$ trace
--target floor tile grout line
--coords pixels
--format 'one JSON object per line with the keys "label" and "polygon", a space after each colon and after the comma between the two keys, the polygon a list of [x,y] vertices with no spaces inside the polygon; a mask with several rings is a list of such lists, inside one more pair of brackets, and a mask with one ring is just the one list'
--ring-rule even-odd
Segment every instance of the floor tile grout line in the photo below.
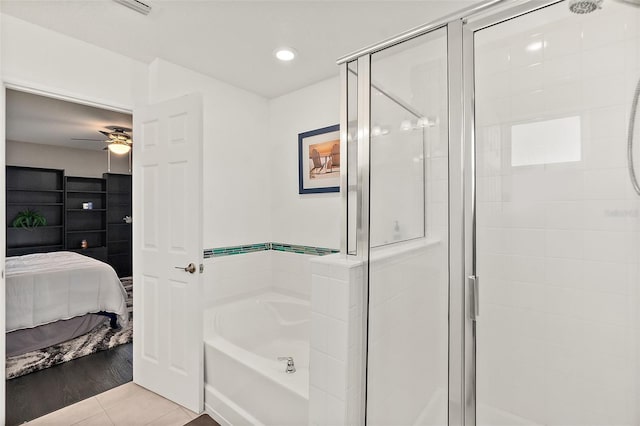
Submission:
{"label": "floor tile grout line", "polygon": [[[78,404],[85,403],[90,400],[96,398],[93,396],[77,402],[71,405],[52,412],[46,414],[40,417],[30,420],[28,423],[36,422],[44,417],[51,416],[63,410],[67,409],[67,411],[73,412],[74,409],[68,408]],[[93,412],[85,417],[80,418],[70,424],[73,425],[82,422],[92,417],[101,413],[100,411],[96,412]],[[104,410],[97,399],[95,399],[103,413]],[[59,415],[61,414],[56,414]]]}
{"label": "floor tile grout line", "polygon": [[125,400],[124,404],[128,404],[135,396],[142,395],[146,392],[148,392],[147,390],[137,385],[132,381],[131,381],[102,393],[95,396],[94,398],[98,399],[98,402],[104,411],[107,417],[113,426],[119,426],[114,419],[109,415],[109,411],[119,406],[115,401],[106,408],[97,397],[107,392],[113,391],[119,388],[126,387],[124,386],[134,387],[135,389],[132,394],[125,398],[121,396],[118,397],[117,400],[123,399]]}
{"label": "floor tile grout line", "polygon": [[104,411],[106,412],[106,409],[105,408],[97,397],[97,395],[92,397],[95,398],[98,403],[103,410]]}
{"label": "floor tile grout line", "polygon": [[161,418],[167,416],[172,413],[176,411],[181,411],[180,408],[182,407],[178,406],[175,409],[168,412],[156,418],[155,418],[144,425],[145,426],[153,426],[154,422],[155,422]]}
{"label": "floor tile grout line", "polygon": [[[132,381],[116,387],[95,396],[100,404],[106,412],[116,407],[121,399],[127,400],[126,404],[127,403],[136,396],[144,393],[145,389],[138,386]],[[98,397],[106,393],[118,390],[120,392],[125,386],[134,387],[135,389],[125,398],[118,396],[108,407],[101,403]]]}
{"label": "floor tile grout line", "polygon": [[78,421],[72,424],[71,426],[74,426],[87,420],[97,416],[101,414],[103,414],[106,416],[110,423],[110,426],[114,426],[114,424],[113,422],[106,412],[102,407],[101,405],[102,412],[96,413],[88,417]]}
{"label": "floor tile grout line", "polygon": [[109,415],[106,409],[97,397],[97,395],[94,397],[102,409],[107,418],[111,424],[111,426],[115,426],[115,424],[114,422]]}

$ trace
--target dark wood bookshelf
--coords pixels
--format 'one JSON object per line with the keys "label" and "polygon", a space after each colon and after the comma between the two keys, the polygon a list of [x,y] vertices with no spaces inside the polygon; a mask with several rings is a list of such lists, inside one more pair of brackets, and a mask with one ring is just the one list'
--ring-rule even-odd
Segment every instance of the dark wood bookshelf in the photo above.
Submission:
{"label": "dark wood bookshelf", "polygon": [[117,271],[119,276],[128,276],[132,275],[132,225],[124,221],[125,216],[132,217],[132,180],[130,175],[107,173],[102,176],[106,179],[107,191],[107,236],[108,258],[109,262]]}
{"label": "dark wood bookshelf", "polygon": [[[64,186],[64,171],[57,169],[38,168],[15,166],[6,166],[6,247],[8,256],[49,251],[62,248],[63,244],[64,208],[63,190]],[[27,209],[33,210],[43,215],[47,221],[47,226],[40,226],[30,230],[13,227],[12,223],[18,214]]]}
{"label": "dark wood bookshelf", "polygon": [[[64,170],[15,166],[6,166],[6,248],[7,256],[16,256],[34,253],[65,250],[77,252],[109,263],[121,277],[131,275],[132,269],[131,224],[123,222],[124,216],[131,216],[132,194],[130,175],[106,173],[100,178],[65,176]],[[28,230],[13,227],[12,223],[18,213],[26,209],[36,210],[47,218],[47,225]],[[93,203],[92,209],[83,208],[83,203]],[[83,239],[87,241],[88,249],[81,248]]]}
{"label": "dark wood bookshelf", "polygon": [[[79,252],[102,261],[107,261],[106,254],[106,184],[105,179],[70,176],[65,176],[65,249]],[[92,208],[83,208],[84,203],[92,203]],[[82,248],[83,241],[87,242],[88,248]],[[104,250],[98,249],[105,246]]]}

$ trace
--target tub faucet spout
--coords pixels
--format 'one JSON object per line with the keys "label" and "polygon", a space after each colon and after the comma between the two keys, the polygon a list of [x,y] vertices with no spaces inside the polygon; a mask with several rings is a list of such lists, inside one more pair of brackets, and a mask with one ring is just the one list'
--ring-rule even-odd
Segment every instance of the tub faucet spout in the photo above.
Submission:
{"label": "tub faucet spout", "polygon": [[294,363],[294,359],[291,357],[278,357],[278,361],[287,361],[287,364],[285,372],[288,374],[296,373],[296,369]]}

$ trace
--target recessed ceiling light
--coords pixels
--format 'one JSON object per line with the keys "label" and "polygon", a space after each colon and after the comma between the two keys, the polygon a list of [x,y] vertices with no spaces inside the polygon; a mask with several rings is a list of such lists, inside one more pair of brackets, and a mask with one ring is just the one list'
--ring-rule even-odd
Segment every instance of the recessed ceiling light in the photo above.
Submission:
{"label": "recessed ceiling light", "polygon": [[287,47],[283,47],[276,49],[274,52],[274,56],[279,60],[287,62],[293,60],[296,56],[296,52],[294,49]]}
{"label": "recessed ceiling light", "polygon": [[532,52],[537,51],[543,48],[544,47],[546,47],[546,42],[541,41],[537,41],[531,43],[526,46],[526,50]]}

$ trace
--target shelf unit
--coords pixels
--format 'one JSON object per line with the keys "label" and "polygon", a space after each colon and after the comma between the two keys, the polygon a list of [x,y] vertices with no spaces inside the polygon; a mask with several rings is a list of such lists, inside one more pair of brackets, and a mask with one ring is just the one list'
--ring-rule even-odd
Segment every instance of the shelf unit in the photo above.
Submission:
{"label": "shelf unit", "polygon": [[[102,261],[107,261],[106,236],[106,184],[105,179],[70,176],[65,176],[65,249],[79,252]],[[83,203],[93,203],[92,209],[83,209]],[[87,241],[88,249],[81,249],[83,239]]]}
{"label": "shelf unit", "polygon": [[[64,171],[57,169],[38,168],[15,166],[6,166],[6,250],[7,256],[13,256],[32,253],[61,250],[64,245],[64,212]],[[47,219],[47,225],[28,230],[13,227],[12,223],[18,213],[27,209],[36,210]]]}
{"label": "shelf unit", "polygon": [[108,262],[115,269],[119,276],[128,276],[132,275],[132,224],[124,222],[124,216],[132,216],[132,180],[131,175],[108,173],[102,175],[106,182],[107,196],[106,204],[107,214],[107,234]]}
{"label": "shelf unit", "polygon": [[[16,256],[33,253],[65,250],[78,252],[110,264],[120,276],[130,276],[132,272],[132,225],[123,221],[124,217],[132,215],[132,182],[131,175],[104,173],[103,178],[94,178],[65,176],[64,170],[15,166],[6,166],[6,228],[7,256]],[[13,227],[12,223],[18,213],[26,209],[36,210],[44,215],[47,220],[47,225],[28,230]],[[93,209],[83,209],[83,203],[93,203]],[[82,250],[81,245],[82,240],[87,240],[88,248]]]}

